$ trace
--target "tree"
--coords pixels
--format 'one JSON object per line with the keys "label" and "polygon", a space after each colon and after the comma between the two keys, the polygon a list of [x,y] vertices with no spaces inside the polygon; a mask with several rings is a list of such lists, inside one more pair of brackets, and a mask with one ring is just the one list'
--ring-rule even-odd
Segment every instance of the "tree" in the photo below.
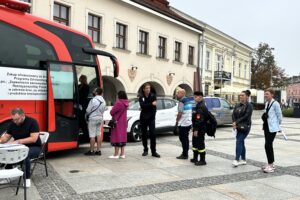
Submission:
{"label": "tree", "polygon": [[[272,48],[266,43],[260,43],[258,47],[254,50],[252,58],[251,67],[252,76],[251,77],[251,84],[252,88],[261,89],[265,89],[272,86],[273,87],[278,88],[282,87],[286,85],[287,79],[285,72],[286,71],[278,66],[277,66],[273,52],[274,48]],[[272,82],[271,80],[272,77]]]}

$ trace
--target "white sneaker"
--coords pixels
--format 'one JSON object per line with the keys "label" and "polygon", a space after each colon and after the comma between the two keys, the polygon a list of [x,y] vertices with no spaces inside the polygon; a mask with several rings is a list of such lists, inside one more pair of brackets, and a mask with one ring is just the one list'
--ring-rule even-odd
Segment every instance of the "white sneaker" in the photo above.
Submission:
{"label": "white sneaker", "polygon": [[124,155],[119,156],[120,159],[125,159],[127,157]]}
{"label": "white sneaker", "polygon": [[232,163],[233,167],[237,167],[239,164],[240,163],[236,160],[235,159]]}
{"label": "white sneaker", "polygon": [[273,165],[268,165],[263,171],[266,173],[273,173],[275,169],[271,166]]}
{"label": "white sneaker", "polygon": [[[29,188],[31,185],[31,180],[30,179],[26,179],[26,188]],[[24,187],[24,184],[23,185]]]}
{"label": "white sneaker", "polygon": [[263,171],[266,167],[271,166],[275,171],[275,165],[273,164],[267,164],[261,167],[261,168]]}
{"label": "white sneaker", "polygon": [[239,165],[246,165],[247,164],[246,160],[240,160],[239,163]]}
{"label": "white sneaker", "polygon": [[120,156],[116,156],[112,155],[107,158],[114,159],[118,159],[119,157]]}

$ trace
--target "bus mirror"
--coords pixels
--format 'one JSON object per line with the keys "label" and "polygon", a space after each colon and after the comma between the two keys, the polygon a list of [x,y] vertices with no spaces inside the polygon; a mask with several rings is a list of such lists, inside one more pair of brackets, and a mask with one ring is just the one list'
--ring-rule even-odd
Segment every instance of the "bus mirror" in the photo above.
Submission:
{"label": "bus mirror", "polygon": [[98,50],[91,48],[83,48],[83,52],[94,55],[98,55],[108,57],[110,58],[113,64],[114,72],[114,77],[118,77],[119,75],[119,64],[117,58],[113,55],[109,53],[104,51]]}

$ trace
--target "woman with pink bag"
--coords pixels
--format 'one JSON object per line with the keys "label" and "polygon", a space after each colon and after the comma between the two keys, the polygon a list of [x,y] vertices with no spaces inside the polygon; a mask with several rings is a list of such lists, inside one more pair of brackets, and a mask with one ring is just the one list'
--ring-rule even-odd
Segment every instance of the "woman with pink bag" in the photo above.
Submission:
{"label": "woman with pink bag", "polygon": [[[112,119],[114,119],[116,123],[114,128],[112,128],[111,132],[111,136],[110,141],[111,139],[111,145],[114,146],[115,150],[113,155],[108,157],[113,159],[120,158],[125,158],[125,147],[127,140],[127,117],[128,99],[126,94],[125,91],[119,91],[118,94],[118,99],[117,101],[110,112]],[[121,148],[121,152],[119,156],[119,151]]]}

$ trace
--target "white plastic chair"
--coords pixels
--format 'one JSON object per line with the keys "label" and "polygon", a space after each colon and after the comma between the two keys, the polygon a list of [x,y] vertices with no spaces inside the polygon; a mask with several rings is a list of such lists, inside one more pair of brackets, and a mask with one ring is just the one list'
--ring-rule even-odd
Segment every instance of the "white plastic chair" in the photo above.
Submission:
{"label": "white plastic chair", "polygon": [[[2,145],[4,146],[0,146],[0,163],[5,165],[10,164],[17,164],[25,160],[28,155],[29,148],[23,145]],[[25,179],[24,173],[25,169],[20,170],[16,167],[12,169],[1,169],[0,172],[0,180],[5,179],[9,181],[10,179],[20,177],[20,179],[23,175],[24,181]],[[24,183],[24,199],[26,199],[26,182],[25,180]]]}
{"label": "white plastic chair", "polygon": [[33,164],[33,166],[30,173],[32,174],[36,166],[36,164],[41,164],[45,166],[46,177],[47,176],[48,176],[47,164],[46,159],[46,148],[49,137],[49,133],[47,132],[40,132],[39,136],[42,144],[41,149],[41,150],[38,157],[36,158],[31,159],[31,164]]}

